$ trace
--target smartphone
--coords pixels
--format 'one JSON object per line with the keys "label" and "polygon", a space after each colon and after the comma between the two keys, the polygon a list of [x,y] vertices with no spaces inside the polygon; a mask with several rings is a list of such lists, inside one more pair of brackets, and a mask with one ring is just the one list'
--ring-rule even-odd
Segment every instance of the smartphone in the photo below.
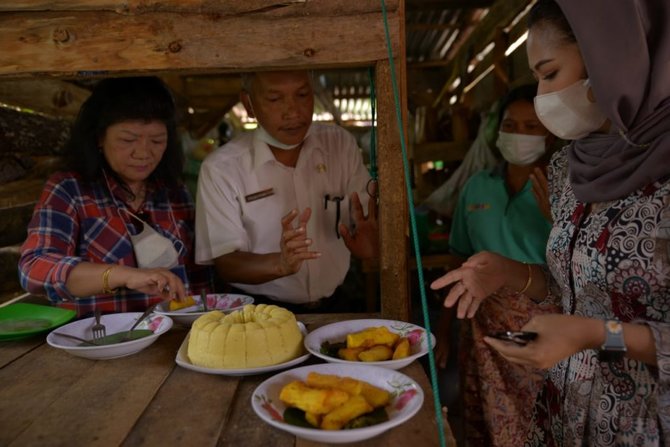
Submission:
{"label": "smartphone", "polygon": [[491,337],[502,340],[506,341],[510,341],[523,346],[527,344],[528,342],[536,339],[538,334],[536,332],[522,331],[500,331],[489,334]]}

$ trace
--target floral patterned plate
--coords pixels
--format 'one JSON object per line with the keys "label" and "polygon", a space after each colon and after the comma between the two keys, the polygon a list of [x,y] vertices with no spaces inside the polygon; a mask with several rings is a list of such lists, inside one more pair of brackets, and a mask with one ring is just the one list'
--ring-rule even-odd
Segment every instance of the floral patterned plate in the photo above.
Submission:
{"label": "floral patterned plate", "polygon": [[[408,337],[410,341],[410,355],[404,359],[373,362],[365,362],[366,365],[379,366],[392,369],[400,369],[408,365],[416,359],[428,353],[429,346],[425,328],[409,323],[400,321],[379,319],[358,319],[338,322],[323,326],[309,333],[304,342],[306,349],[314,355],[332,363],[361,364],[362,362],[344,360],[336,357],[329,356],[321,351],[323,342],[337,343],[346,341],[347,334],[360,331],[367,328],[385,326],[391,331],[397,333],[403,337]],[[431,347],[435,347],[435,337],[430,333]]]}
{"label": "floral patterned plate", "polygon": [[[298,437],[313,441],[327,443],[347,443],[361,441],[378,435],[407,421],[419,411],[424,399],[424,393],[418,384],[411,378],[395,370],[362,364],[353,364],[340,364],[336,363],[313,365],[292,369],[275,375],[261,383],[252,394],[252,406],[257,415],[265,422],[275,427],[293,434]],[[391,402],[386,408],[389,420],[369,427],[341,430],[324,430],[316,428],[305,428],[285,423],[282,416],[286,406],[278,397],[283,386],[295,380],[304,380],[311,371],[323,374],[329,374],[358,379],[391,392],[393,396]]]}
{"label": "floral patterned plate", "polygon": [[[159,314],[166,315],[173,319],[175,323],[191,326],[194,321],[205,313],[202,303],[201,295],[191,295],[196,303],[192,306],[172,311],[169,310],[169,302],[163,302],[157,306],[155,312]],[[236,294],[220,294],[212,293],[206,295],[208,311],[217,310],[227,313],[243,308],[246,304],[253,304],[254,300],[251,296]]]}
{"label": "floral patterned plate", "polygon": [[[63,333],[89,340],[93,338],[91,328],[95,322],[93,317],[72,322],[53,331],[47,337],[47,343],[53,347],[63,350],[75,356],[98,360],[119,358],[134,354],[144,349],[150,345],[161,335],[169,330],[174,323],[168,316],[152,314],[135,328],[151,330],[154,334],[125,342],[98,346],[81,346],[80,342],[67,338],[58,336],[58,333]],[[129,330],[143,312],[128,312],[102,315],[101,323],[105,325],[107,334],[112,334]]]}

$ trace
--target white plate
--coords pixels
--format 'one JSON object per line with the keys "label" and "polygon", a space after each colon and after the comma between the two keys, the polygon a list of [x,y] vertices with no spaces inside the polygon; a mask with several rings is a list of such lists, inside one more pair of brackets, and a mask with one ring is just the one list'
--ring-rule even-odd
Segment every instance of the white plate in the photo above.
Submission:
{"label": "white plate", "polygon": [[[401,424],[416,414],[423,404],[424,394],[420,386],[411,378],[395,370],[362,364],[319,364],[292,369],[273,376],[260,384],[252,395],[252,406],[257,415],[265,422],[275,427],[293,434],[298,437],[318,442],[329,443],[345,443],[361,441],[373,437]],[[354,378],[391,392],[393,396],[391,403],[385,408],[390,420],[369,427],[341,430],[326,430],[300,427],[283,422],[282,416],[286,406],[278,397],[283,386],[295,380],[305,380],[308,374],[313,371],[323,374],[330,374]]]}
{"label": "white plate", "polygon": [[[198,318],[206,313],[203,309],[201,299],[201,295],[192,295],[193,299],[197,302],[195,305],[174,311],[169,311],[169,302],[163,302],[156,307],[155,313],[169,316],[177,323],[189,326]],[[252,297],[238,294],[207,294],[208,311],[217,310],[227,313],[243,308],[246,304],[253,304],[254,300]]]}
{"label": "white plate", "polygon": [[[309,352],[303,355],[289,361],[283,363],[261,367],[236,369],[212,368],[198,366],[191,363],[187,353],[188,349],[189,332],[180,347],[176,357],[176,363],[184,368],[199,372],[210,374],[234,376],[242,376],[260,374],[290,367],[301,363],[309,358]],[[299,327],[304,336],[307,334],[306,328],[303,323],[298,322]]]}
{"label": "white plate", "polygon": [[[93,339],[91,328],[94,323],[93,317],[72,322],[53,331],[47,337],[47,343],[53,347],[64,350],[72,355],[92,359],[112,359],[127,356],[138,352],[152,344],[158,337],[169,330],[173,324],[172,318],[162,315],[151,314],[147,319],[138,325],[137,329],[151,329],[155,334],[127,342],[98,346],[79,346],[81,342],[63,337],[59,337],[56,333],[64,333],[86,339]],[[101,322],[105,326],[107,335],[129,330],[143,312],[128,312],[102,315]]]}
{"label": "white plate", "polygon": [[[332,363],[359,364],[378,366],[393,369],[400,369],[406,366],[416,359],[428,353],[429,347],[425,329],[419,326],[409,323],[400,321],[379,319],[359,319],[357,320],[348,320],[323,326],[309,333],[304,342],[306,349],[314,355]],[[391,331],[410,339],[410,355],[404,359],[373,362],[348,361],[321,353],[321,345],[327,341],[331,343],[345,342],[347,334],[360,331],[367,328],[385,326]],[[431,347],[435,347],[435,337],[430,333]]]}

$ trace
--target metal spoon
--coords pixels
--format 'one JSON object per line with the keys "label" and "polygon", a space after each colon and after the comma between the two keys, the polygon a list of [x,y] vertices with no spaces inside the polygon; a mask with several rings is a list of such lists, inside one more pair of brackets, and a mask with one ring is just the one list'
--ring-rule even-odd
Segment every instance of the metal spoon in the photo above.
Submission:
{"label": "metal spoon", "polygon": [[99,344],[94,342],[94,341],[84,339],[73,335],[57,332],[53,332],[53,334],[58,336],[75,340],[87,344],[94,346],[99,346]]}
{"label": "metal spoon", "polygon": [[144,312],[135,322],[127,332],[126,334],[121,341],[125,341],[129,340],[131,336],[131,332],[143,321],[150,315],[160,302],[157,302],[148,307]]}
{"label": "metal spoon", "polygon": [[201,301],[203,306],[203,310],[204,312],[208,312],[207,299],[207,294],[206,289],[202,289],[201,292],[200,297],[201,295]]}

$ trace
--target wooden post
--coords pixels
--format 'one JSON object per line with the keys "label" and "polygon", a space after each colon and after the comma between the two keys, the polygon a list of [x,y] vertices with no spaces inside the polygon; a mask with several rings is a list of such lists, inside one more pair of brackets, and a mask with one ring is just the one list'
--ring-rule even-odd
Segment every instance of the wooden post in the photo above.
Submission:
{"label": "wooden post", "polygon": [[[376,63],[376,76],[378,111],[378,159],[380,202],[379,207],[380,241],[380,273],[381,313],[383,318],[395,319],[405,321],[409,320],[409,294],[407,261],[408,257],[407,216],[407,198],[404,180],[403,162],[392,87],[389,60],[383,60]],[[406,105],[406,98],[401,96],[401,104]]]}

